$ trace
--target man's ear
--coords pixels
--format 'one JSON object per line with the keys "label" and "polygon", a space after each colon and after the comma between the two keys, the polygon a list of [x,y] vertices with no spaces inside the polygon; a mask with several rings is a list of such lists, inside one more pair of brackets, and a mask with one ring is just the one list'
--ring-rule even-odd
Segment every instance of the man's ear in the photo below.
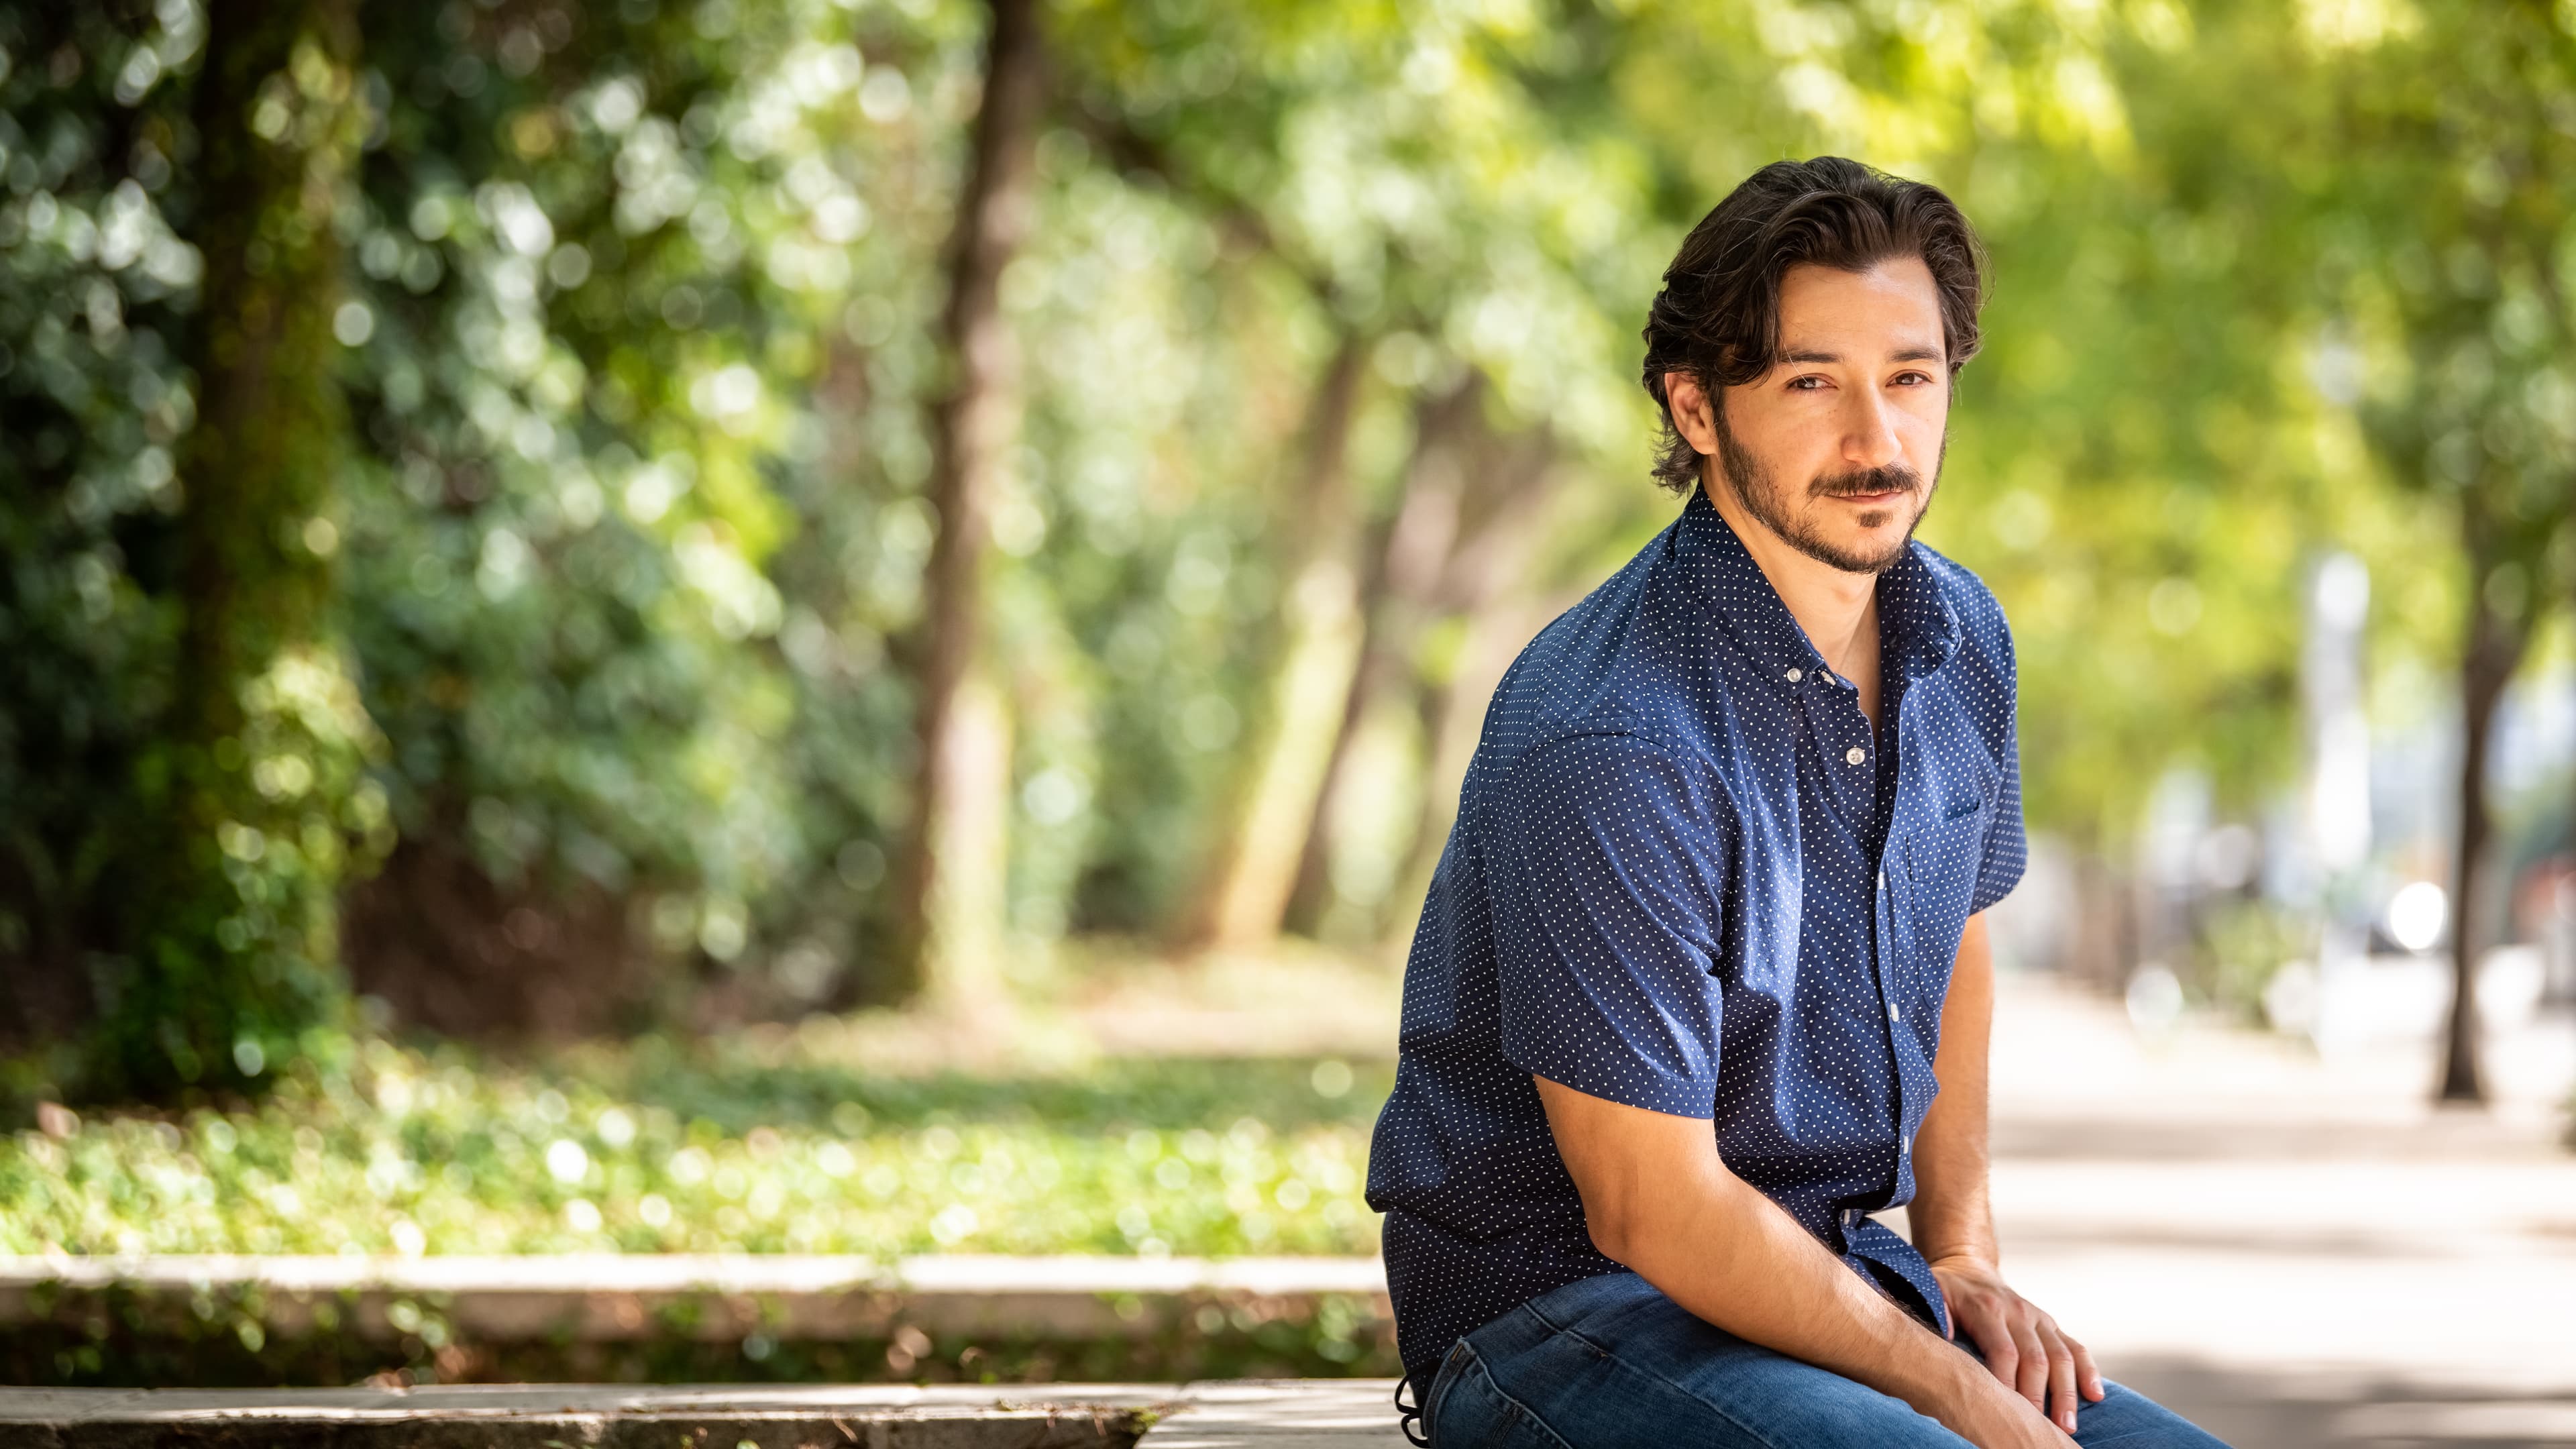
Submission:
{"label": "man's ear", "polygon": [[1665,395],[1675,429],[1695,450],[1704,455],[1714,455],[1718,450],[1713,409],[1718,403],[1695,374],[1680,370],[1671,370],[1664,373]]}

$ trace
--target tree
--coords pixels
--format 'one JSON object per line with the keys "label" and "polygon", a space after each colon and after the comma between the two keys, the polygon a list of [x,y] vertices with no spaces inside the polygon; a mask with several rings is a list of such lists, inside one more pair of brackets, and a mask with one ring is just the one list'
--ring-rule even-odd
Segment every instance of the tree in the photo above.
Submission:
{"label": "tree", "polygon": [[339,251],[333,225],[368,118],[355,82],[356,21],[347,0],[282,5],[227,0],[208,11],[207,54],[193,104],[202,179],[196,237],[206,259],[199,314],[187,354],[200,396],[177,474],[184,491],[177,677],[166,728],[142,768],[146,798],[167,824],[140,877],[150,906],[129,955],[104,988],[91,1068],[97,1091],[163,1093],[200,1081],[251,1085],[297,1050],[302,1032],[329,1021],[342,990],[335,933],[339,886],[353,869],[352,844],[383,824],[383,799],[359,780],[374,737],[333,636],[334,477],[345,456],[345,418],[336,385]]}
{"label": "tree", "polygon": [[2487,876],[2494,827],[2486,795],[2490,736],[2501,695],[2523,660],[2547,601],[2563,596],[2576,548],[2576,325],[2576,37],[2545,4],[2514,0],[2498,5],[2440,4],[2409,12],[2412,27],[2327,30],[2311,39],[2348,56],[2334,93],[2335,134],[2373,162],[2335,172],[2321,198],[2343,302],[2366,363],[2361,407],[2373,449],[2401,485],[2429,494],[2456,511],[2463,615],[2458,660],[2461,749],[2452,873],[2452,992],[2437,1099],[2482,1102],[2475,968],[2488,942]]}
{"label": "tree", "polygon": [[[1448,390],[1433,390],[1417,406],[1416,444],[1388,518],[1382,524],[1366,593],[1365,638],[1305,840],[1288,925],[1311,936],[1323,932],[1337,890],[1331,878],[1333,855],[1343,842],[1338,814],[1361,733],[1379,708],[1403,708],[1416,717],[1425,777],[1411,837],[1382,842],[1392,869],[1378,910],[1368,913],[1366,939],[1380,939],[1388,928],[1409,929],[1413,910],[1439,853],[1454,805],[1448,783],[1463,766],[1451,735],[1456,717],[1481,718],[1481,704],[1500,671],[1465,664],[1467,636],[1493,611],[1496,595],[1527,563],[1528,543],[1548,522],[1551,487],[1560,479],[1554,441],[1543,426],[1513,437],[1498,436],[1484,416],[1489,391],[1480,375],[1470,374]],[[1539,621],[1518,612],[1504,628],[1517,636]],[[1433,630],[1445,630],[1446,646],[1433,642]]]}
{"label": "tree", "polygon": [[882,988],[898,999],[927,988],[944,995],[969,991],[972,973],[991,968],[1000,895],[991,888],[1002,854],[993,841],[1009,811],[1006,719],[976,677],[982,628],[981,576],[994,498],[1015,432],[1018,347],[999,303],[1002,272],[1027,235],[1033,203],[1034,149],[1043,104],[1044,57],[1035,0],[992,0],[982,96],[973,121],[971,159],[956,211],[947,267],[948,303],[939,328],[952,370],[932,422],[932,469],[926,492],[936,517],[913,677],[919,690],[914,801],[896,873],[895,942]]}

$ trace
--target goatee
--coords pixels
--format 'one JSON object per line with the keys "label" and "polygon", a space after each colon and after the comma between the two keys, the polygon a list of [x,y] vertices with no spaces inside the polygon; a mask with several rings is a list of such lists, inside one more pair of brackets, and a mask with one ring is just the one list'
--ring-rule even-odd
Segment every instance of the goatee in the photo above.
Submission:
{"label": "goatee", "polygon": [[[1715,418],[1720,467],[1728,487],[1745,510],[1799,552],[1848,573],[1877,575],[1901,560],[1937,486],[1939,464],[1929,484],[1912,466],[1900,462],[1878,467],[1816,477],[1804,491],[1809,500],[1891,493],[1899,496],[1884,509],[1867,509],[1856,516],[1861,526],[1875,532],[1911,501],[1915,504],[1902,535],[1885,546],[1865,552],[1842,547],[1825,537],[1812,517],[1794,508],[1758,461],[1736,441],[1719,409]],[[1941,454],[1946,456],[1946,427]]]}

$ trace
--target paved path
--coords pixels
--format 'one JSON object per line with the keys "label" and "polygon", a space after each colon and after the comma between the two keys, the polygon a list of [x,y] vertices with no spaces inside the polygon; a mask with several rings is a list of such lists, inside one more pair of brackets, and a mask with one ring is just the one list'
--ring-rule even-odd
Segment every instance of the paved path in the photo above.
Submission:
{"label": "paved path", "polygon": [[2386,1043],[2329,1060],[2288,1039],[2198,1025],[2143,1039],[2111,1003],[2035,978],[2006,978],[1999,1006],[1995,1061],[1995,1196],[2008,1277],[2097,1350],[2111,1375],[2164,1399],[2244,1449],[2358,1446],[2576,1444],[2576,1157],[2561,1142],[2576,1026],[2558,1014],[2494,1045],[2499,1104],[2488,1112],[2434,1111],[2425,1098],[2434,1067],[2428,1044]]}

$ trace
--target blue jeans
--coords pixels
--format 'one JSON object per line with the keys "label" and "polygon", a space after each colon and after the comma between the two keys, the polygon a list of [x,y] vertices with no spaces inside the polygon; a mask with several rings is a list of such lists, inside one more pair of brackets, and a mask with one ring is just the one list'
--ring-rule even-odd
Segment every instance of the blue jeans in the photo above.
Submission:
{"label": "blue jeans", "polygon": [[[1694,1316],[1631,1271],[1594,1276],[1553,1290],[1483,1325],[1453,1346],[1423,1397],[1424,1425],[1436,1449],[1779,1449],[1968,1449],[1967,1441],[1898,1399],[1826,1370],[1749,1343]],[[2103,1401],[2079,1401],[2076,1440],[2086,1449],[2226,1449],[2222,1442],[2141,1395],[2108,1380]]]}

